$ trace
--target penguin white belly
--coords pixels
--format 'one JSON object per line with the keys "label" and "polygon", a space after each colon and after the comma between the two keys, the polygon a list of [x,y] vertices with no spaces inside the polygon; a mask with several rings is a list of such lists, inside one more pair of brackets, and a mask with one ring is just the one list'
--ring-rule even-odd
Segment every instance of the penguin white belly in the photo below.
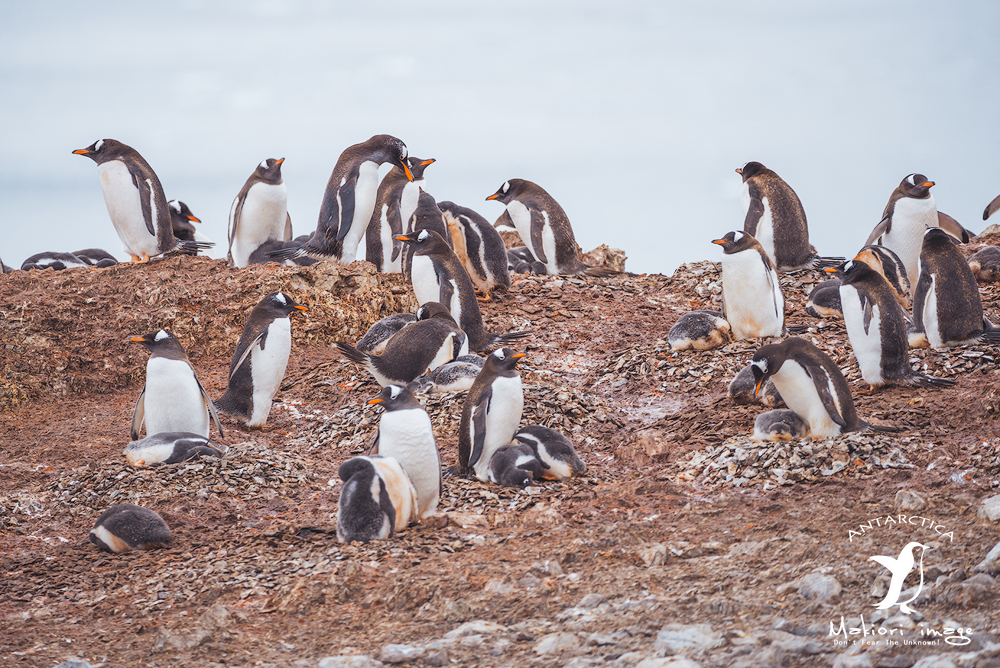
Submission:
{"label": "penguin white belly", "polygon": [[552,456],[546,449],[544,443],[535,438],[537,445],[538,457],[545,467],[549,469],[546,473],[546,477],[554,477],[558,479],[562,479],[571,478],[573,474],[571,467],[568,463]]}
{"label": "penguin white belly", "polygon": [[[140,256],[144,253],[150,256],[159,255],[158,240],[155,234],[149,233],[143,214],[139,189],[133,184],[131,176],[126,165],[117,159],[98,165],[102,191],[111,220],[123,244],[123,249],[131,255]],[[157,229],[155,202],[150,202],[154,233]]]}
{"label": "penguin white belly", "polygon": [[256,343],[251,350],[251,369],[253,390],[251,418],[246,424],[251,427],[263,426],[269,414],[273,398],[277,391],[284,376],[291,348],[290,319],[284,317],[273,320],[269,325],[264,350]]}
{"label": "penguin white belly", "polygon": [[[414,255],[412,259],[411,276],[411,281],[416,299],[420,305],[430,302],[436,302],[440,300],[440,288],[432,259],[425,255]],[[448,304],[444,305],[450,308]]]}
{"label": "penguin white belly", "polygon": [[91,532],[115,553],[120,553],[127,552],[131,550],[130,546],[123,540],[119,538],[106,529],[103,524],[91,530]]}
{"label": "penguin white belly", "polygon": [[535,258],[541,258],[538,250],[533,247],[531,237],[531,213],[525,205],[515,199],[507,204],[507,211],[515,227],[525,246],[529,248]]}
{"label": "penguin white belly", "polygon": [[158,357],[153,357],[148,361],[144,401],[146,436],[164,432],[191,432],[205,437],[209,437],[209,415],[196,379],[191,367],[184,361]]}
{"label": "penguin white belly", "polygon": [[382,273],[401,273],[401,252],[394,260],[392,258],[394,243],[400,243],[394,239],[394,234],[388,219],[388,214],[389,206],[384,204],[380,213],[379,226],[379,241],[382,251]]}
{"label": "penguin white belly", "polygon": [[744,181],[741,186],[741,205],[745,216],[749,209],[751,198],[749,190],[749,184]]}
{"label": "penguin white belly", "polygon": [[911,286],[911,296],[915,289],[919,275],[918,262],[926,227],[938,227],[937,206],[932,195],[925,199],[901,198],[895,202],[891,224],[891,230],[882,235],[882,244],[897,254],[905,267]]}
{"label": "penguin white belly", "polygon": [[168,443],[160,443],[143,447],[139,450],[130,450],[126,448],[125,453],[126,459],[131,466],[136,467],[149,466],[169,459],[173,454],[175,445],[172,441]]}
{"label": "penguin white belly", "polygon": [[776,274],[765,266],[758,252],[753,249],[722,256],[723,289],[726,308],[726,318],[729,322],[733,336],[738,339],[778,336],[782,335],[784,302]]}
{"label": "penguin white belly", "polygon": [[541,211],[544,222],[541,233],[543,250],[547,259],[546,270],[549,275],[559,275],[559,269],[556,260],[556,245],[553,228],[550,223],[549,217],[547,211]]}
{"label": "penguin white belly", "polygon": [[448,334],[443,341],[436,354],[428,366],[427,372],[452,361],[454,358],[454,342],[455,332]]}
{"label": "penguin white belly", "polygon": [[462,317],[463,313],[461,296],[459,291],[459,287],[455,279],[448,279],[451,285],[452,296],[450,304],[443,304],[449,308],[456,323],[462,324]]}
{"label": "penguin white belly", "polygon": [[933,348],[941,348],[946,347],[946,343],[941,335],[941,329],[938,317],[936,283],[936,274],[931,273],[931,282],[924,300],[923,312],[921,315],[924,331],[929,345]]}
{"label": "penguin white belly", "polygon": [[421,520],[435,514],[440,497],[440,487],[441,475],[439,454],[434,437],[430,418],[424,410],[416,409],[389,411],[383,414],[379,428],[379,454],[395,458],[400,463],[416,490],[418,503],[418,515]]}
{"label": "penguin white belly", "polygon": [[418,205],[420,186],[414,182],[408,182],[403,188],[400,198],[400,217],[401,223],[404,227],[403,233],[409,233],[413,231],[410,225],[411,219]]}
{"label": "penguin white belly", "polygon": [[400,462],[391,457],[373,457],[371,461],[376,470],[377,476],[381,478],[384,483],[391,502],[395,511],[395,529],[398,531],[419,520],[417,493],[415,488]]}
{"label": "penguin white belly", "polygon": [[762,198],[764,211],[758,222],[756,231],[753,235],[764,250],[774,266],[777,266],[775,251],[773,214],[767,197]]}
{"label": "penguin white belly", "polygon": [[240,214],[240,218],[235,224],[235,238],[233,242],[233,259],[236,267],[246,267],[249,262],[249,257],[265,240],[282,240],[287,219],[287,190],[284,183],[276,185],[256,182],[247,192]]}
{"label": "penguin white belly", "polygon": [[878,305],[872,305],[872,314],[867,334],[864,325],[864,311],[858,291],[849,285],[843,285],[839,288],[844,319],[850,342],[855,354],[863,379],[871,385],[881,385],[885,382],[882,376],[882,364],[881,315]]}
{"label": "penguin white belly", "polygon": [[[813,381],[797,363],[788,359],[776,373],[770,377],[789,409],[793,411],[807,423],[812,437],[834,437],[840,435],[841,427],[828,414]],[[839,412],[839,403],[835,389],[831,384],[830,391]]]}
{"label": "penguin white belly", "polygon": [[366,161],[361,164],[354,191],[354,215],[350,225],[350,229],[343,240],[343,250],[340,264],[349,264],[356,259],[357,250],[372,215],[377,198],[377,192],[379,180],[378,175],[379,165],[372,161]]}
{"label": "penguin white belly", "polygon": [[495,451],[502,446],[510,443],[520,423],[523,409],[523,394],[520,376],[508,377],[500,376],[492,383],[492,394],[485,423],[486,431],[482,452],[474,467],[477,479],[488,481],[489,465]]}

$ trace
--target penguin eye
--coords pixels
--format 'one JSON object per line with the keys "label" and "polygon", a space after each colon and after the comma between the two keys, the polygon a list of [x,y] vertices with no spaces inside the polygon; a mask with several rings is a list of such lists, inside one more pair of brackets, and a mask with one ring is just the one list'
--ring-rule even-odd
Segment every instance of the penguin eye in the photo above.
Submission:
{"label": "penguin eye", "polygon": [[268,169],[268,160],[266,159],[259,164],[259,168],[264,170]]}
{"label": "penguin eye", "polygon": [[505,355],[503,351],[503,349],[498,349],[492,354],[495,356],[499,359],[501,360],[505,359]]}
{"label": "penguin eye", "polygon": [[284,305],[287,305],[287,301],[284,295],[284,294],[279,292],[275,296],[275,300],[279,302]]}
{"label": "penguin eye", "polygon": [[94,150],[96,152],[100,151],[104,143],[104,139],[102,139],[97,142],[96,142]]}
{"label": "penguin eye", "polygon": [[753,362],[753,366],[759,368],[762,372],[766,373],[767,371],[768,364],[766,359],[762,359],[757,361]]}
{"label": "penguin eye", "polygon": [[905,180],[911,185],[916,185],[915,178],[916,174],[909,174],[911,175],[907,176]]}
{"label": "penguin eye", "polygon": [[844,270],[845,272],[851,270],[851,269],[854,265],[853,266],[853,261],[849,261],[844,264]]}
{"label": "penguin eye", "polygon": [[389,386],[390,392],[390,398],[395,399],[399,396],[403,389],[402,387],[393,385]]}
{"label": "penguin eye", "polygon": [[508,181],[504,183],[502,187],[502,191],[503,193],[507,193],[510,189],[510,185],[509,181]]}
{"label": "penguin eye", "polygon": [[733,241],[738,242],[744,238],[745,234],[741,231],[735,231],[734,233],[734,237]]}
{"label": "penguin eye", "polygon": [[156,341],[160,341],[170,337],[169,333],[162,329],[159,330],[154,339]]}
{"label": "penguin eye", "polygon": [[426,229],[422,230],[418,236],[418,241],[424,241],[428,239],[430,235],[428,231]]}
{"label": "penguin eye", "polygon": [[169,206],[174,210],[179,213],[181,212],[181,207],[178,201],[177,200],[173,200],[169,202]]}

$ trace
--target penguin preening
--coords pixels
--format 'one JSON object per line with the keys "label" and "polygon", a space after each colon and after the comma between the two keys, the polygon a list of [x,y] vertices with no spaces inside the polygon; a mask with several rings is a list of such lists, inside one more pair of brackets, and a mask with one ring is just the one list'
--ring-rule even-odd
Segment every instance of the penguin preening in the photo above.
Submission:
{"label": "penguin preening", "polygon": [[406,326],[417,322],[416,315],[408,313],[401,313],[388,316],[372,324],[362,338],[357,341],[354,348],[363,353],[368,353],[379,355],[383,353],[390,338]]}
{"label": "penguin preening", "polygon": [[417,495],[416,490],[398,461],[390,457],[367,456],[351,458],[340,465],[338,474],[343,483],[338,501],[337,536],[340,542],[381,540],[392,537],[394,532],[417,520]]}
{"label": "penguin preening", "polygon": [[841,261],[845,258],[827,258],[818,256],[814,247],[809,244],[808,226],[804,209],[796,193],[782,178],[759,162],[749,162],[736,170],[743,180],[741,199],[745,216],[743,231],[756,239],[771,261],[776,271],[785,272],[807,267],[817,268]]}
{"label": "penguin preening", "polygon": [[509,348],[502,348],[491,353],[467,395],[463,408],[459,431],[458,464],[458,473],[462,475],[474,474],[480,480],[487,481],[491,458],[498,447],[510,443],[519,425],[523,408],[523,393],[520,375],[516,367],[518,360],[525,356],[525,352],[516,352]]}
{"label": "penguin preening", "polygon": [[229,248],[227,260],[231,266],[242,268],[250,265],[250,256],[264,243],[270,241],[289,241],[292,235],[291,220],[287,210],[287,189],[280,172],[284,159],[268,158],[259,163],[245,183],[234,200],[229,214],[228,231]]}
{"label": "penguin preening", "polygon": [[435,514],[440,499],[442,479],[439,453],[436,443],[430,418],[413,394],[406,388],[394,384],[383,388],[379,395],[367,403],[381,405],[385,410],[381,417],[372,452],[396,459],[403,468],[417,492],[418,508],[417,514],[420,521]]}
{"label": "penguin preening", "polygon": [[541,477],[553,480],[567,479],[586,472],[587,466],[579,456],[572,442],[564,435],[552,429],[538,425],[531,425],[521,428],[515,433],[513,439],[529,447],[542,465]]}
{"label": "penguin preening", "polygon": [[867,430],[894,432],[898,429],[867,424],[857,416],[849,386],[841,371],[827,355],[805,339],[791,336],[779,343],[762,346],[754,355],[751,367],[755,378],[755,394],[759,392],[766,380],[770,379],[789,408],[805,421],[809,428],[809,435],[815,438],[835,437],[847,432]]}
{"label": "penguin preening", "polygon": [[138,152],[117,140],[103,138],[86,148],[73,151],[74,154],[87,156],[97,163],[103,193],[110,217],[126,252],[131,256],[132,262],[148,262],[150,257],[174,251],[193,252],[211,247],[210,243],[178,240],[173,233],[169,209],[163,189],[156,174]]}
{"label": "penguin preening", "polygon": [[863,262],[851,260],[835,268],[826,268],[827,272],[836,273],[841,283],[839,290],[846,330],[863,378],[872,388],[898,382],[926,388],[953,386],[954,381],[926,376],[913,371],[909,363],[908,333],[905,314],[897,299],[897,295],[882,275]]}
{"label": "penguin preening", "polygon": [[469,349],[482,352],[492,346],[516,341],[527,335],[528,331],[494,334],[485,330],[480,309],[471,280],[455,253],[439,233],[425,229],[413,235],[400,235],[399,240],[414,247],[411,281],[418,303],[439,302],[449,309],[456,322],[469,337]]}
{"label": "penguin preening", "polygon": [[170,530],[162,518],[154,511],[132,504],[121,504],[110,507],[101,514],[89,534],[89,540],[102,550],[111,553],[123,553],[135,549],[149,549],[166,546],[172,539]]}
{"label": "penguin preening", "polygon": [[471,209],[460,206],[450,201],[438,202],[438,208],[442,211],[457,255],[465,268],[477,291],[483,295],[483,300],[489,300],[492,294],[505,292],[509,289],[511,281],[508,266],[508,259],[506,247],[499,233],[486,219]]}
{"label": "penguin preening", "polygon": [[667,339],[672,351],[677,351],[689,349],[700,350],[709,350],[726,344],[732,341],[731,326],[721,313],[707,310],[699,310],[683,314],[670,329]]}
{"label": "penguin preening", "polygon": [[267,295],[251,310],[232,359],[226,393],[214,404],[219,411],[234,416],[251,428],[263,427],[271,410],[272,400],[278,390],[286,369],[291,347],[291,325],[289,315],[297,310],[308,311],[307,307],[298,303],[283,292],[274,292]]}
{"label": "penguin preening", "polygon": [[144,423],[147,436],[165,432],[191,432],[207,438],[210,431],[210,420],[214,422],[221,437],[224,434],[213,404],[207,393],[198,380],[188,357],[179,341],[168,330],[162,329],[148,335],[131,337],[131,341],[142,344],[151,354],[146,366],[146,378],[144,387],[135,405],[131,428],[131,437],[133,441],[139,440],[140,431]]}
{"label": "penguin preening", "polygon": [[395,237],[408,231],[406,227],[417,206],[425,169],[436,161],[432,159],[419,159],[412,156],[406,159],[411,171],[412,181],[399,167],[393,166],[379,184],[375,206],[365,234],[366,246],[366,260],[374,264],[381,273],[400,273],[402,269],[402,245]]}
{"label": "penguin preening", "polygon": [[957,346],[984,340],[992,342],[1000,341],[1000,333],[985,321],[977,282],[972,270],[950,235],[940,228],[932,227],[925,231],[919,259],[919,272],[913,299],[913,322],[915,331],[911,333],[910,345],[916,347],[927,343],[934,348]]}
{"label": "penguin preening", "polygon": [[226,446],[216,447],[207,437],[187,432],[163,432],[129,443],[122,453],[130,465],[137,468],[163,464],[171,464],[198,458],[202,456],[223,457]]}
{"label": "penguin preening", "polygon": [[784,300],[777,274],[768,255],[752,235],[739,231],[733,231],[712,242],[723,247],[722,264],[723,310],[734,338],[738,340],[750,338],[781,336],[784,331]]}
{"label": "penguin preening", "polygon": [[356,259],[357,249],[371,219],[377,197],[379,166],[388,162],[402,170],[409,181],[414,178],[406,162],[408,155],[406,145],[397,138],[383,134],[373,136],[369,140],[349,147],[340,155],[327,184],[315,231],[307,242],[297,249],[278,250],[273,256],[284,258],[298,257],[304,254],[320,258],[334,258],[341,264],[349,264]]}

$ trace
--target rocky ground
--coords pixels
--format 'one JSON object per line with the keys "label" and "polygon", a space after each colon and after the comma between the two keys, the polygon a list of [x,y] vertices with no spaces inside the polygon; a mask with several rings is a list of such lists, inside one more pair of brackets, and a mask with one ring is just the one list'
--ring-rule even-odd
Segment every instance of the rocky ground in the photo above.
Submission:
{"label": "rocky ground", "polygon": [[[783,276],[788,318],[845,369],[863,419],[902,428],[899,434],[854,434],[833,440],[761,445],[748,439],[761,405],[737,404],[727,396],[728,381],[748,362],[759,343],[739,342],[708,352],[671,352],[665,338],[675,320],[690,309],[719,307],[719,266],[708,262],[682,266],[674,275],[611,278],[520,277],[502,301],[483,305],[491,330],[533,329],[524,361],[525,423],[547,424],[571,436],[589,468],[582,478],[520,490],[447,477],[439,515],[384,542],[341,545],[335,537],[338,465],[363,450],[380,412],[365,403],[379,387],[331,349],[333,340],[356,340],[372,320],[416,305],[401,279],[376,275],[368,265],[232,270],[215,260],[185,257],[99,270],[17,272],[0,278],[0,572],[0,662],[12,666],[182,666],[641,666],[969,666],[1000,666],[1000,584],[1000,404],[996,349],[912,350],[912,363],[959,384],[943,391],[896,387],[865,394],[841,321],[817,321],[804,314],[805,294],[822,275],[806,272]],[[227,457],[136,471],[122,457],[147,354],[127,337],[169,326],[183,343],[211,396],[220,396],[245,315],[262,295],[282,288],[311,308],[293,319],[293,355],[266,429],[249,431],[223,416]],[[169,548],[116,556],[100,553],[86,538],[102,509],[127,500],[158,511],[174,531]],[[889,588],[886,569],[868,557],[895,556],[912,540],[925,544],[922,585],[909,613],[874,608]],[[445,465],[455,464],[462,394],[426,397]],[[983,285],[983,301],[995,322],[1000,314],[997,287]],[[901,601],[921,586],[914,568]]]}

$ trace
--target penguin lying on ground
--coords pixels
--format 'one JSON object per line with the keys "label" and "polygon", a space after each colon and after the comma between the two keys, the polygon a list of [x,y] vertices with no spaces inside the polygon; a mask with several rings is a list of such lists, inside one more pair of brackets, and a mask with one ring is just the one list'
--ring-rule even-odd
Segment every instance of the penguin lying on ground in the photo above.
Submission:
{"label": "penguin lying on ground", "polygon": [[838,318],[843,316],[840,298],[840,280],[836,278],[830,278],[815,285],[808,297],[805,307],[806,313],[813,317],[820,318]]}
{"label": "penguin lying on ground", "polygon": [[398,313],[381,319],[371,325],[363,337],[356,342],[355,347],[360,352],[378,355],[383,353],[390,338],[403,328],[417,321],[416,315],[408,313]]}
{"label": "penguin lying on ground", "polygon": [[222,457],[226,447],[220,450],[207,438],[190,432],[162,432],[143,439],[129,443],[123,452],[128,463],[135,468],[164,464],[171,464],[198,458],[202,456]]}
{"label": "penguin lying on ground", "polygon": [[154,511],[132,504],[121,504],[110,507],[101,514],[90,532],[89,540],[103,551],[114,553],[128,552],[133,549],[150,549],[164,546],[170,543],[172,537],[169,528],[161,517]]}
{"label": "penguin lying on ground", "polygon": [[533,273],[546,276],[547,272],[545,265],[538,261],[533,257],[529,248],[525,246],[518,246],[507,250],[508,266],[509,272],[521,274]]}
{"label": "penguin lying on ground", "polygon": [[413,392],[417,394],[421,393],[434,394],[439,393],[464,391],[470,389],[483,366],[486,360],[478,355],[462,355],[451,361],[434,369],[411,382],[408,387]]}
{"label": "penguin lying on ground", "polygon": [[343,482],[338,502],[337,537],[340,542],[381,540],[392,537],[394,532],[417,520],[417,492],[399,462],[389,457],[355,457],[346,461],[340,466],[338,474]]}
{"label": "penguin lying on ground", "polygon": [[538,425],[530,425],[519,429],[514,435],[514,440],[530,447],[542,466],[542,478],[557,480],[569,478],[584,473],[587,469],[586,465],[579,456],[571,441],[562,434],[552,429]]}
{"label": "penguin lying on ground", "polygon": [[712,242],[723,247],[722,268],[723,309],[733,336],[736,340],[764,337],[781,336],[784,331],[784,300],[777,274],[767,254],[752,235],[739,231],[733,231]]}
{"label": "penguin lying on ground", "polygon": [[737,404],[746,404],[757,403],[771,408],[785,405],[778,391],[770,380],[765,381],[759,392],[755,393],[756,387],[756,379],[754,375],[752,365],[746,365],[734,378],[728,386],[728,396]]}
{"label": "penguin lying on ground", "polygon": [[460,206],[450,201],[438,202],[438,207],[443,213],[456,253],[471,279],[477,291],[483,295],[483,301],[490,300],[492,293],[503,293],[509,289],[511,282],[508,266],[508,254],[502,238],[493,226],[483,217],[471,209]]}
{"label": "penguin lying on ground", "polygon": [[263,427],[271,410],[272,400],[278,390],[286,369],[292,342],[289,315],[297,310],[308,311],[307,307],[297,303],[285,293],[275,292],[266,296],[252,309],[248,318],[232,359],[226,393],[214,404],[219,411],[234,416],[251,428]]}
{"label": "penguin lying on ground", "polygon": [[102,268],[117,265],[118,263],[117,259],[105,250],[98,248],[89,248],[72,252],[73,254],[91,266]]}
{"label": "penguin lying on ground", "polygon": [[993,246],[987,246],[969,257],[967,262],[977,281],[986,282],[995,282],[1000,279],[1000,248]]}
{"label": "penguin lying on ground", "polygon": [[315,264],[320,260],[304,255],[289,257],[277,257],[285,251],[295,251],[300,248],[305,241],[300,239],[283,241],[279,239],[275,239],[264,242],[251,253],[248,259],[248,265],[265,264],[272,262],[288,266],[309,266]]}
{"label": "penguin lying on ground", "polygon": [[809,432],[808,426],[794,411],[786,409],[779,409],[766,412],[757,416],[754,423],[754,428],[751,439],[758,441],[796,441],[805,438]]}
{"label": "penguin lying on ground", "polygon": [[731,329],[729,324],[720,313],[708,310],[699,310],[682,315],[669,331],[667,340],[672,350],[677,351],[690,349],[699,350],[709,350],[726,344],[732,341]]}
{"label": "penguin lying on ground", "polygon": [[366,231],[366,260],[374,264],[381,273],[400,273],[402,269],[402,247],[396,236],[407,232],[406,228],[417,207],[425,168],[434,163],[434,159],[423,160],[412,156],[406,159],[411,171],[412,181],[408,178],[400,168],[394,166],[379,183],[375,206]]}
{"label": "penguin lying on ground", "polygon": [[528,446],[520,443],[511,443],[498,447],[491,457],[487,477],[489,482],[511,487],[522,487],[533,484],[542,478],[542,465],[532,449]]}
{"label": "penguin lying on ground", "polygon": [[520,375],[516,367],[518,360],[526,355],[522,352],[516,352],[509,348],[501,348],[490,354],[482,370],[467,394],[460,423],[458,455],[458,474],[474,476],[486,482],[491,459],[496,449],[511,442],[520,422],[523,406],[523,393]]}
{"label": "penguin lying on ground", "polygon": [[32,255],[21,264],[21,270],[24,271],[35,269],[40,270],[49,268],[58,271],[70,268],[84,267],[89,266],[88,262],[72,253],[54,252],[43,252]]}

